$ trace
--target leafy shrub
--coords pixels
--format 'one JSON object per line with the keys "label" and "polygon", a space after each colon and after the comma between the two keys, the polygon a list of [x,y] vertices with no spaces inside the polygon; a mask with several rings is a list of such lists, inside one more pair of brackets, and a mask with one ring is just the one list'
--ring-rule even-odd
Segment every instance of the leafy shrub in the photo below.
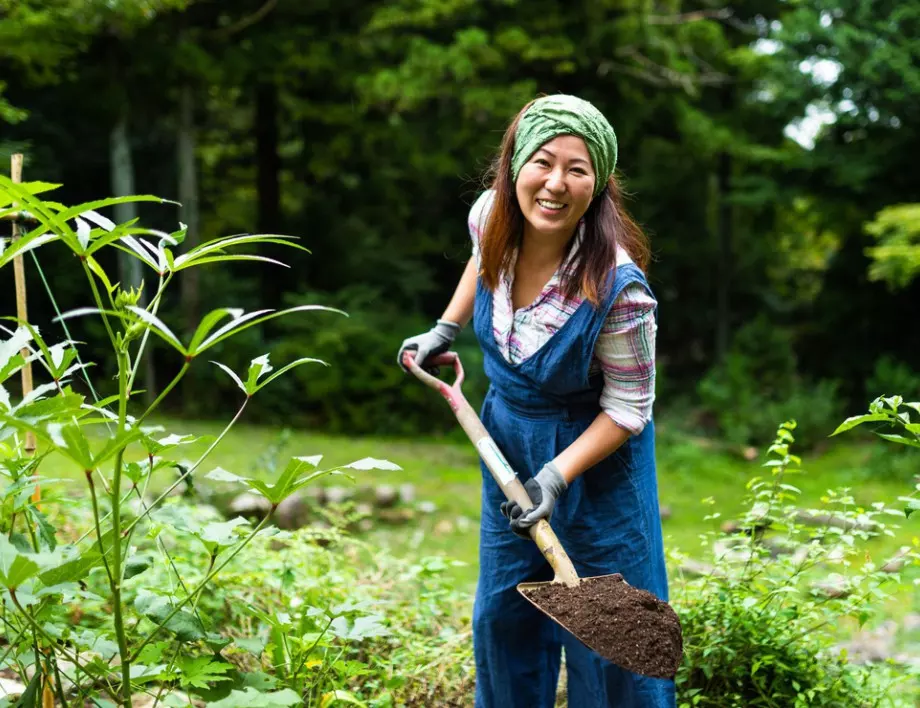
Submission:
{"label": "leafy shrub", "polygon": [[772,435],[776,420],[786,419],[794,415],[799,424],[800,443],[810,448],[830,433],[841,416],[843,406],[836,382],[827,380],[812,382],[798,375],[791,334],[760,316],[741,328],[735,336],[730,349],[721,363],[713,367],[699,383],[698,392],[702,406],[715,420],[721,433],[728,441],[739,444],[753,444]]}
{"label": "leafy shrub", "polygon": [[[144,423],[207,351],[261,323],[289,314],[330,310],[313,304],[276,311],[218,307],[205,314],[192,333],[180,339],[158,314],[167,289],[179,272],[206,264],[259,261],[261,257],[238,249],[269,244],[296,249],[292,237],[247,235],[214,239],[180,253],[186,230],[170,234],[141,228],[133,221],[118,225],[95,210],[129,201],[161,201],[153,197],[120,197],[69,207],[34,196],[55,187],[45,183],[16,184],[0,174],[0,217],[25,208],[40,223],[12,242],[0,238],[0,268],[16,262],[24,253],[50,243],[67,247],[85,276],[94,307],[76,309],[61,319],[90,315],[102,323],[112,357],[101,363],[114,368],[117,394],[102,399],[91,385],[92,400],[72,390],[71,378],[86,374],[87,363],[64,325],[67,340],[51,344],[29,323],[19,322],[0,343],[0,584],[0,600],[6,640],[0,664],[31,680],[18,706],[32,706],[40,694],[41,705],[112,701],[130,708],[138,691],[157,696],[168,686],[211,696],[234,683],[231,665],[219,654],[230,643],[205,616],[202,603],[218,577],[250,545],[274,533],[267,523],[282,501],[320,476],[343,473],[342,466],[316,470],[323,455],[292,458],[269,482],[214,469],[208,477],[242,484],[263,502],[266,511],[256,520],[213,521],[189,512],[171,515],[166,496],[196,471],[235,424],[256,394],[295,368],[321,363],[301,352],[275,371],[266,353],[251,360],[241,375],[223,363],[214,362],[236,387],[236,412],[198,461],[179,464],[169,457],[196,438],[162,432]],[[85,484],[81,505],[87,520],[78,534],[60,534],[47,516],[72,503],[41,470],[48,455],[64,458]],[[145,407],[131,394],[149,338],[158,337],[174,360],[178,371]],[[118,248],[154,272],[155,291],[145,304],[141,289],[124,289],[105,272],[100,254]],[[301,704],[308,685],[299,683],[296,670],[288,687],[266,697],[269,681],[241,685],[250,706]],[[35,365],[36,388],[19,392],[2,385]],[[343,466],[357,470],[394,469],[392,463],[368,458]],[[317,660],[327,674],[338,672],[338,659],[324,654]],[[335,619],[355,615],[356,607],[318,610]],[[147,495],[154,478],[168,488],[154,500]],[[76,606],[80,613],[92,612],[93,622],[82,625],[69,608]],[[156,566],[162,571],[156,582],[149,582]],[[224,706],[240,704],[232,694]]]}
{"label": "leafy shrub", "polygon": [[[451,412],[440,397],[397,367],[396,356],[401,342],[407,337],[431,327],[433,323],[410,318],[389,308],[375,293],[356,285],[334,295],[315,293],[300,294],[287,298],[291,306],[307,302],[317,302],[349,311],[349,318],[329,318],[317,327],[315,323],[287,321],[281,324],[283,335],[274,350],[281,359],[306,351],[334,365],[318,376],[316,371],[293,372],[287,383],[287,394],[262,402],[273,407],[268,410],[269,419],[297,420],[333,433],[422,434],[459,430]],[[481,365],[481,352],[469,327],[457,339],[454,349],[460,353],[466,375],[463,391],[474,404],[484,396],[486,384]]]}
{"label": "leafy shrub", "polygon": [[[793,424],[781,425],[765,466],[770,476],[752,478],[748,484],[747,510],[740,521],[741,535],[707,533],[702,539],[717,564],[702,576],[675,582],[675,600],[684,630],[685,660],[677,676],[679,706],[746,707],[754,706],[797,707],[877,706],[884,697],[893,705],[912,705],[907,696],[899,703],[891,687],[907,679],[905,670],[890,665],[858,666],[847,663],[846,653],[836,648],[837,631],[845,626],[861,626],[868,622],[897,580],[868,561],[862,543],[887,529],[883,519],[901,513],[876,503],[870,510],[857,508],[847,492],[827,492],[820,509],[810,510],[853,524],[847,531],[835,525],[807,526],[796,519],[798,491],[786,478],[799,472],[800,459],[790,452]],[[835,581],[826,589],[817,581]],[[916,552],[910,551],[908,561],[918,558]]]}
{"label": "leafy shrub", "polygon": [[920,446],[920,401],[906,401],[899,395],[878,397],[869,405],[869,413],[848,418],[838,426],[832,435],[837,435],[861,426],[873,426],[875,434],[880,438],[897,445],[896,459],[906,463],[913,472],[914,490],[911,495],[899,497],[898,501],[905,503],[905,513],[908,517],[914,512],[920,510],[920,482],[916,477],[918,450]]}

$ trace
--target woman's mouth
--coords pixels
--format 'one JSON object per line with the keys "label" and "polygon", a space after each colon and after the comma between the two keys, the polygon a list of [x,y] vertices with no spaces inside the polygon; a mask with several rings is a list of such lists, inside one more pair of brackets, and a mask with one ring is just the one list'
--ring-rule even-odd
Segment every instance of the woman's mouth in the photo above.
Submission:
{"label": "woman's mouth", "polygon": [[537,199],[536,201],[540,207],[551,212],[558,212],[565,208],[565,204],[551,200]]}

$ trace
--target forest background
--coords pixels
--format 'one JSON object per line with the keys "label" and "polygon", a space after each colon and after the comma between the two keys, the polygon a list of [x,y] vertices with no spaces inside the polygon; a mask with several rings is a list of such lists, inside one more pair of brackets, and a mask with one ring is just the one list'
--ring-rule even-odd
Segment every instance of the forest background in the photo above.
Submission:
{"label": "forest background", "polygon": [[[658,414],[739,444],[767,444],[781,419],[797,418],[799,440],[809,446],[825,439],[844,415],[858,413],[877,395],[920,392],[918,246],[920,67],[920,3],[871,0],[710,2],[450,0],[371,1],[3,0],[0,20],[0,154],[26,153],[25,178],[64,184],[54,198],[68,204],[125,193],[156,194],[183,206],[140,205],[141,223],[170,232],[187,223],[189,243],[238,232],[295,234],[312,253],[289,258],[291,269],[240,267],[190,274],[159,310],[165,321],[193,323],[211,306],[274,307],[319,303],[345,309],[349,318],[321,316],[252,330],[214,357],[238,370],[265,350],[279,363],[309,354],[334,363],[328,370],[299,369],[255,404],[257,420],[344,434],[429,435],[453,430],[448,409],[422,386],[409,385],[393,360],[400,342],[439,316],[470,253],[466,216],[508,120],[524,102],[541,93],[568,92],[591,100],[612,120],[620,142],[619,172],[631,196],[630,209],[649,232],[655,256],[649,277],[660,303]],[[169,413],[208,419],[234,396],[235,386],[213,366],[190,371]],[[49,262],[55,295],[76,307],[87,297],[79,269]],[[54,315],[34,269],[29,269],[30,317],[41,326]],[[472,377],[471,398],[483,393],[476,341],[465,331],[458,345]],[[146,389],[172,377],[177,364],[161,346],[147,372]],[[0,291],[0,311],[13,312],[13,283]],[[123,284],[139,282],[139,264],[120,273]]]}

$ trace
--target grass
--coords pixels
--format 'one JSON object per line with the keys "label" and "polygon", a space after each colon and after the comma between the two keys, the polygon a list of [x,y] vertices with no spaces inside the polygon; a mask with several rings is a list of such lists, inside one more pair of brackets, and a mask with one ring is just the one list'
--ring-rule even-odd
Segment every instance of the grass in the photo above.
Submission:
{"label": "grass", "polygon": [[[481,481],[477,455],[471,445],[453,441],[334,437],[293,430],[283,452],[285,457],[323,454],[323,467],[345,464],[366,457],[384,458],[401,466],[401,471],[355,471],[355,484],[414,484],[417,500],[436,504],[435,513],[419,514],[415,523],[399,526],[381,526],[373,532],[376,541],[390,547],[396,554],[416,556],[445,555],[459,562],[451,571],[459,587],[474,588],[476,579],[480,488]],[[671,516],[663,523],[666,547],[678,548],[692,556],[703,555],[698,535],[739,514],[748,478],[762,472],[763,457],[750,462],[719,444],[685,435],[665,423],[659,424],[658,451],[660,501],[671,510]],[[802,473],[790,481],[802,490],[801,506],[817,505],[827,489],[848,486],[859,504],[867,506],[880,500],[893,505],[897,497],[909,492],[910,482],[882,475],[875,468],[879,443],[867,444],[854,439],[838,442],[819,455],[805,456]],[[215,484],[201,478],[217,465],[240,475],[258,475],[258,457],[278,440],[279,428],[255,425],[237,425],[200,469],[197,484]],[[916,535],[916,520],[891,519],[900,526],[894,538],[882,537],[868,545],[868,553],[880,565]],[[217,422],[159,421],[172,433],[216,436],[222,428]],[[81,489],[82,474],[63,459],[50,457],[42,468],[45,476],[70,478]],[[207,440],[178,448],[178,455],[194,460],[206,448]],[[918,599],[916,595],[899,599],[894,608],[895,613],[916,611]],[[349,484],[340,478],[327,478],[322,484]],[[161,490],[169,480],[161,478],[152,488]],[[704,520],[714,509],[721,513],[720,518]],[[708,497],[715,501],[712,506],[701,502]]]}

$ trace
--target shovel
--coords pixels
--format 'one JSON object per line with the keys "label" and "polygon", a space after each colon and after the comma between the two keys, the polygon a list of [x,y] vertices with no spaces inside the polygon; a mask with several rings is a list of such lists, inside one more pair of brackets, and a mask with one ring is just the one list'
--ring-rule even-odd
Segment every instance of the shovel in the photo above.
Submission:
{"label": "shovel", "polygon": [[[674,678],[682,658],[682,638],[680,622],[673,609],[650,592],[632,587],[618,574],[579,578],[570,559],[547,521],[542,519],[530,529],[530,535],[556,575],[552,581],[521,583],[516,587],[526,599],[588,647],[616,665],[635,673],[658,678]],[[415,364],[415,352],[404,353],[403,362],[414,375],[445,398],[468,436],[508,500],[517,502],[525,510],[533,506],[525,488],[460,390],[464,375],[459,356],[453,351],[425,360],[428,366],[452,365],[457,377],[451,386]]]}

